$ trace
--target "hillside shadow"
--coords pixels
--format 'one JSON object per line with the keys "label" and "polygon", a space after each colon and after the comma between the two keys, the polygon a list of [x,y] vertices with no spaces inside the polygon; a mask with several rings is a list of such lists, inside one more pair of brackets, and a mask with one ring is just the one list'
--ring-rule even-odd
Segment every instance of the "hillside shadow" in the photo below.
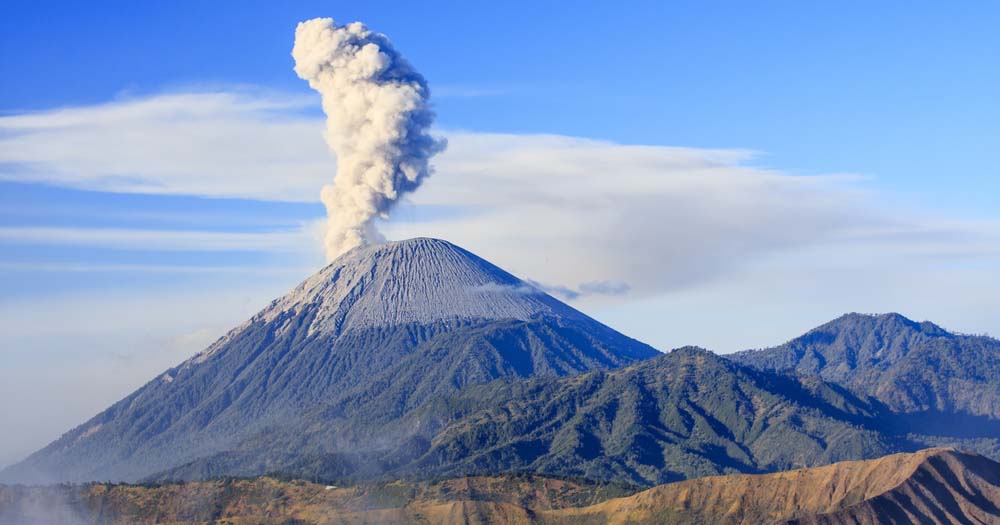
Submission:
{"label": "hillside shadow", "polygon": [[934,411],[901,414],[897,413],[886,416],[884,420],[886,430],[896,434],[919,434],[964,439],[987,438],[995,439],[1000,437],[1000,420],[988,416]]}

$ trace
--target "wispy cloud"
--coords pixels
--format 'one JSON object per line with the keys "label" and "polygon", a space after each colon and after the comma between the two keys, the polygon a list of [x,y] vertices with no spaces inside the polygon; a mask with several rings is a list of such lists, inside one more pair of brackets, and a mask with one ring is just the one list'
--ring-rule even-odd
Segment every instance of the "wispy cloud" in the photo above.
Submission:
{"label": "wispy cloud", "polygon": [[[908,257],[934,256],[968,264],[972,258],[996,259],[997,224],[941,220],[892,208],[884,196],[868,191],[865,179],[854,175],[798,176],[762,167],[755,151],[634,145],[556,135],[522,135],[445,131],[451,147],[435,160],[436,172],[382,228],[390,237],[437,236],[456,242],[567,298],[586,299],[614,296],[651,296],[711,284],[754,262],[824,246],[865,257],[896,257],[899,265],[914,264]],[[222,90],[212,92],[167,94],[0,118],[0,178],[119,192],[131,191],[315,202],[335,165],[322,141],[322,117],[305,111],[319,102],[306,97]],[[282,232],[260,234],[58,228],[2,228],[0,238],[18,242],[81,244],[163,250],[297,250],[312,233]],[[449,209],[450,213],[426,214],[421,210]]]}
{"label": "wispy cloud", "polygon": [[268,267],[256,266],[208,265],[183,265],[140,264],[88,263],[33,262],[29,263],[0,262],[0,270],[12,272],[45,272],[60,273],[103,272],[119,274],[128,273],[185,274],[219,274],[232,275],[236,274],[255,275],[281,275],[292,276],[297,278],[307,274],[315,269],[306,265],[300,266],[272,266]]}
{"label": "wispy cloud", "polygon": [[385,230],[397,238],[424,234],[449,238],[493,260],[504,261],[516,272],[548,285],[553,292],[568,298],[630,294],[651,295],[708,282],[751,258],[833,240],[854,232],[883,227],[893,222],[878,210],[854,178],[845,176],[799,177],[753,166],[754,152],[742,150],[718,150],[626,145],[564,136],[450,133],[451,150],[439,158],[437,174],[411,199],[414,206],[458,203],[477,213],[434,222],[417,224],[394,223]]}
{"label": "wispy cloud", "polygon": [[183,93],[124,100],[80,108],[65,108],[0,118],[0,179],[51,183],[80,188],[119,192],[163,193],[256,198],[267,200],[317,201],[321,185],[330,177],[335,165],[322,140],[323,123],[317,116],[304,114],[303,109],[318,107],[318,102],[309,98],[265,95],[242,92]]}
{"label": "wispy cloud", "polygon": [[238,232],[212,232],[188,230],[156,230],[96,228],[14,227],[0,227],[0,242],[30,244],[79,245],[138,250],[229,251],[242,251],[246,250],[276,252],[305,251],[316,242],[316,235],[306,227],[293,231],[244,233]]}

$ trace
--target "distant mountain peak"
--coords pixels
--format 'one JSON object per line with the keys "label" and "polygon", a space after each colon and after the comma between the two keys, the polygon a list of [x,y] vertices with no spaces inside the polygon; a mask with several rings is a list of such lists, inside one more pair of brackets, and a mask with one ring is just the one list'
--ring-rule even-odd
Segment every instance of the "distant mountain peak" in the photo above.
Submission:
{"label": "distant mountain peak", "polygon": [[895,411],[909,413],[954,411],[989,417],[1000,417],[1000,388],[993,378],[1000,374],[1000,341],[988,337],[957,334],[928,321],[916,322],[897,313],[879,314],[849,313],[818,327],[778,347],[760,350],[739,352],[728,357],[738,362],[761,370],[816,375],[845,387],[860,395],[875,397]]}
{"label": "distant mountain peak", "polygon": [[945,337],[955,335],[947,330],[929,321],[918,322],[896,312],[882,313],[859,313],[853,312],[844,315],[813,330],[814,332],[833,329],[842,330],[860,329],[865,331],[876,329],[883,331],[913,331],[929,336],[940,336]]}

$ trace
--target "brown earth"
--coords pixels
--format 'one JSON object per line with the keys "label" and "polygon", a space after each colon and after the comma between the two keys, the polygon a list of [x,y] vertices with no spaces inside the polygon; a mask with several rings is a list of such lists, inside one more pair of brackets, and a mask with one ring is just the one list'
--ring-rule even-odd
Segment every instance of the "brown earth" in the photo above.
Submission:
{"label": "brown earth", "polygon": [[892,455],[873,460],[836,463],[828,466],[763,475],[733,475],[702,478],[658,486],[629,497],[614,499],[592,506],[542,513],[547,523],[651,523],[741,525],[777,524],[841,525],[898,524],[1000,524],[1000,464],[979,455],[947,449],[928,449],[917,453]]}
{"label": "brown earth", "polygon": [[507,475],[503,476],[459,478],[441,481],[376,483],[347,487],[335,487],[301,481],[280,481],[269,477],[155,485],[100,484],[48,486],[44,487],[0,486],[0,525],[62,524],[139,525],[161,524],[182,525],[306,525],[385,523],[390,524],[429,523],[530,523],[534,512],[564,507],[583,506],[633,492],[638,489],[617,485],[585,483],[530,475]]}
{"label": "brown earth", "polygon": [[911,454],[897,454],[873,460],[841,462],[827,466],[763,475],[732,475],[701,478],[658,486],[629,496],[617,497],[629,490],[621,486],[599,485],[527,475],[460,478],[435,482],[397,482],[346,487],[331,487],[300,481],[281,481],[265,478],[145,486],[103,484],[45,487],[0,486],[0,524],[32,525],[38,523],[132,525],[160,524],[311,525],[379,523],[424,523],[473,524],[480,523],[613,524],[668,523],[682,525],[818,525],[937,524],[1000,525],[1000,464],[984,457],[951,449],[929,449]]}

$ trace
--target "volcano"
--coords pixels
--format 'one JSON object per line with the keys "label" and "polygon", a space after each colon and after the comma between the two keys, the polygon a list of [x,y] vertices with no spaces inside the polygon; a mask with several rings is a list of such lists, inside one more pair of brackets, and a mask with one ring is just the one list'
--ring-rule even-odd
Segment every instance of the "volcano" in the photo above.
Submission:
{"label": "volcano", "polygon": [[519,378],[569,375],[595,370],[613,369],[659,355],[653,348],[614,331],[485,260],[444,240],[420,238],[356,248],[346,253],[200,353],[160,375],[130,395],[0,475],[4,481],[39,482],[102,480],[134,481],[165,472],[199,475],[253,475],[289,469],[311,461],[333,471],[356,472],[381,452],[429,446],[421,440],[446,422],[415,416],[432,398],[503,377]]}

